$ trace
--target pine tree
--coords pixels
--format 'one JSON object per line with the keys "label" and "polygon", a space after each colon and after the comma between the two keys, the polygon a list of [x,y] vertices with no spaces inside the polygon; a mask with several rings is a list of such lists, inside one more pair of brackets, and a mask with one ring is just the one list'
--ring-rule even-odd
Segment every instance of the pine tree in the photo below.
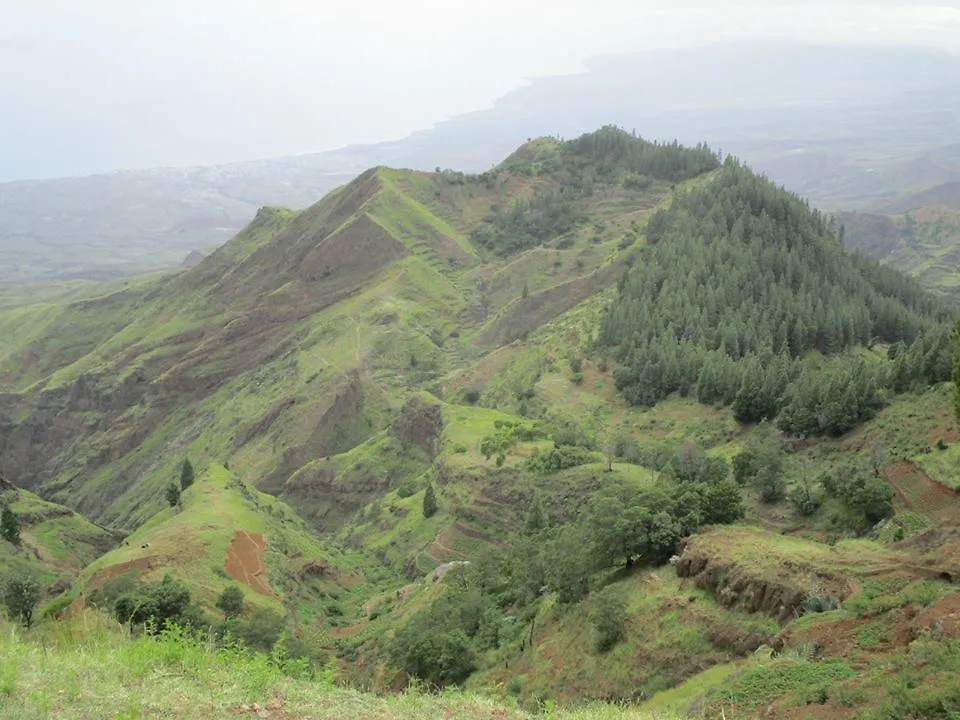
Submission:
{"label": "pine tree", "polygon": [[435,493],[432,484],[428,484],[427,488],[424,495],[422,509],[424,518],[429,518],[436,514],[438,507]]}
{"label": "pine tree", "polygon": [[175,507],[179,504],[181,496],[181,488],[176,484],[171,482],[166,489],[165,495],[168,502],[171,507]]}
{"label": "pine tree", "polygon": [[7,541],[17,546],[20,541],[20,523],[19,518],[9,505],[5,499],[0,499],[0,535]]}
{"label": "pine tree", "polygon": [[185,457],[182,465],[180,477],[180,488],[183,492],[194,483],[195,476],[193,467],[189,457]]}

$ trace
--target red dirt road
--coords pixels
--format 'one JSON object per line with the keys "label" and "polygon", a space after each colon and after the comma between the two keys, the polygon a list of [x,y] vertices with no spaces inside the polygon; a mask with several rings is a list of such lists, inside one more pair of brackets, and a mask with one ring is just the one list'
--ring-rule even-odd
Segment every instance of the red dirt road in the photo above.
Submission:
{"label": "red dirt road", "polygon": [[241,530],[236,532],[228,551],[225,569],[232,578],[247,585],[256,592],[271,597],[277,597],[267,583],[265,566],[263,560],[263,555],[266,549],[266,540],[262,534]]}

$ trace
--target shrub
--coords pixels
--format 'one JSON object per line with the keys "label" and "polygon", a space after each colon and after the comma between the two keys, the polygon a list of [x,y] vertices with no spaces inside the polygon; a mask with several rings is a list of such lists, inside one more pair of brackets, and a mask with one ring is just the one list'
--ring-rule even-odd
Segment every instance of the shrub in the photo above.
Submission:
{"label": "shrub", "polygon": [[274,649],[283,634],[283,618],[277,613],[271,610],[261,608],[257,608],[253,612],[249,620],[245,621],[235,618],[226,621],[221,627],[221,634],[238,640],[250,649],[268,652]]}
{"label": "shrub", "polygon": [[808,517],[815,514],[821,505],[822,499],[819,494],[813,491],[808,484],[799,484],[791,492],[789,496],[789,500],[798,514],[804,517]]}
{"label": "shrub", "polygon": [[194,469],[191,462],[187,456],[183,462],[180,477],[180,487],[181,491],[184,491],[194,483],[195,476]]}
{"label": "shrub", "polygon": [[419,491],[419,487],[415,480],[409,479],[401,484],[397,489],[397,494],[400,499],[404,499],[413,496]]}
{"label": "shrub", "polygon": [[786,482],[782,472],[784,452],[779,442],[768,429],[764,428],[756,433],[741,453],[734,457],[733,464],[735,479],[742,484],[752,484],[758,491],[763,502],[771,503],[779,501],[784,497]]}
{"label": "shrub", "polygon": [[861,516],[863,522],[873,524],[893,514],[892,496],[893,491],[883,478],[872,472],[856,461],[839,464],[823,474],[820,479],[821,484],[828,493],[841,499]]}
{"label": "shrub", "polygon": [[339,617],[343,615],[343,612],[339,605],[334,601],[330,601],[324,605],[324,610],[327,615],[333,617]]}
{"label": "shrub", "polygon": [[541,474],[548,474],[568,468],[595,462],[599,460],[596,454],[581,447],[569,445],[561,445],[552,448],[545,452],[536,452],[526,464],[528,469]]}
{"label": "shrub", "polygon": [[837,598],[815,595],[806,598],[802,604],[803,614],[828,612],[835,610],[840,606]]}
{"label": "shrub", "polygon": [[20,539],[20,523],[19,518],[9,505],[5,499],[0,499],[0,536],[12,544],[19,545]]}
{"label": "shrub", "polygon": [[436,514],[438,507],[435,493],[432,484],[428,484],[423,499],[422,510],[424,518],[429,518]]}
{"label": "shrub", "polygon": [[222,611],[227,620],[242,615],[244,607],[244,596],[242,591],[237,585],[231,585],[224,589],[216,603],[216,607]]}
{"label": "shrub", "polygon": [[181,496],[181,488],[174,483],[170,483],[166,488],[165,495],[167,501],[172,508],[179,504]]}
{"label": "shrub", "polygon": [[121,595],[114,604],[114,613],[120,622],[149,625],[156,629],[163,629],[168,623],[183,624],[191,624],[191,615],[189,611],[191,603],[191,594],[182,582],[173,580],[168,574],[160,583],[141,586],[130,592]]}
{"label": "shrub", "polygon": [[10,620],[22,623],[25,627],[30,628],[33,620],[33,614],[41,595],[40,585],[36,578],[25,572],[15,572],[5,578],[2,590],[2,600]]}
{"label": "shrub", "polygon": [[467,637],[462,631],[452,631],[438,632],[433,628],[425,626],[425,622],[415,622],[410,624],[397,634],[390,648],[391,659],[409,674],[432,686],[439,687],[462,683],[475,669],[475,661]]}
{"label": "shrub", "polygon": [[625,598],[618,588],[611,586],[597,593],[590,615],[590,620],[593,627],[594,641],[594,647],[599,652],[605,652],[614,646],[623,636],[627,618],[627,606]]}
{"label": "shrub", "polygon": [[637,190],[642,190],[646,189],[652,184],[653,180],[649,175],[641,174],[634,172],[628,172],[623,178],[621,182],[622,186],[626,189]]}

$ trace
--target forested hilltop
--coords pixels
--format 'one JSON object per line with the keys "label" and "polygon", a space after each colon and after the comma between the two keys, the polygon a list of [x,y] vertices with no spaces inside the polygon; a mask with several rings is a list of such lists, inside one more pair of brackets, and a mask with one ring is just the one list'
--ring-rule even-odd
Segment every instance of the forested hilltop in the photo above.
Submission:
{"label": "forested hilltop", "polygon": [[[885,395],[948,380],[951,372],[950,311],[909,278],[844,249],[833,224],[805,203],[728,157],[720,176],[674,199],[670,206],[651,215],[646,231],[648,248],[620,281],[618,297],[602,319],[601,342],[616,349],[616,385],[632,404],[652,405],[673,393],[692,394],[704,404],[731,405],[736,418],[744,423],[776,418],[780,428],[793,435],[842,434],[876,413]],[[890,345],[887,362],[856,355],[855,348],[871,348],[878,344]]]}
{"label": "forested hilltop", "polygon": [[[910,279],[844,249],[830,220],[743,165],[701,146],[655,143],[610,126],[572,141],[533,139],[486,173],[371,169],[302,212],[263,207],[249,227],[194,268],[90,291],[41,288],[0,295],[0,467],[11,484],[0,484],[0,585],[10,622],[0,646],[0,695],[13,715],[146,716],[188,710],[196,716],[301,717],[308,702],[351,697],[361,717],[416,713],[417,696],[381,703],[332,689],[330,679],[379,692],[460,685],[497,700],[444,696],[424,702],[427,712],[525,716],[598,702],[581,717],[808,717],[946,717],[959,706],[953,678],[960,668],[955,578],[960,576],[960,438],[954,406],[952,312]],[[53,698],[37,690],[77,658],[102,657],[105,649],[72,627],[101,622],[123,657],[140,658],[137,672],[119,673],[108,695]],[[199,700],[157,695],[172,661]],[[204,667],[244,674],[244,683],[218,689],[201,680]],[[52,636],[58,661],[46,672],[37,658]]]}

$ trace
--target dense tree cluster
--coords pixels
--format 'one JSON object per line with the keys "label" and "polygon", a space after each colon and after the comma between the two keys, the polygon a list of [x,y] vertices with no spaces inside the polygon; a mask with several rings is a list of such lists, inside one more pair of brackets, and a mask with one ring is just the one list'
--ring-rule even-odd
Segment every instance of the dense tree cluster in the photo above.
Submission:
{"label": "dense tree cluster", "polygon": [[821,485],[827,493],[842,500],[861,520],[864,524],[873,524],[893,514],[893,492],[889,484],[882,478],[877,470],[872,470],[856,459],[851,459],[822,473],[819,479]]}
{"label": "dense tree cluster", "polygon": [[620,184],[628,188],[642,190],[654,179],[676,182],[693,178],[718,167],[718,157],[703,144],[689,149],[676,143],[660,143],[650,142],[611,126],[568,142],[550,145],[541,149],[533,161],[514,156],[504,164],[505,170],[530,174],[555,176],[561,184],[539,186],[529,198],[519,198],[507,207],[496,206],[471,236],[477,245],[499,255],[508,255],[543,243],[566,234],[588,219],[581,200],[592,195],[597,184]]}
{"label": "dense tree cluster", "polygon": [[689,149],[675,141],[668,143],[652,142],[645,140],[614,126],[606,126],[595,132],[586,134],[564,144],[564,168],[575,173],[594,173],[600,179],[619,181],[625,178],[635,181],[635,176],[644,176],[675,182],[680,182],[698,177],[719,167],[718,155],[703,143]]}
{"label": "dense tree cluster", "polygon": [[536,190],[530,199],[519,198],[506,209],[496,206],[481,225],[473,232],[471,238],[477,245],[503,256],[536,246],[567,233],[586,220],[586,215],[576,202],[583,195],[570,188],[549,188]]}
{"label": "dense tree cluster", "polygon": [[[845,251],[828,221],[806,203],[728,158],[720,175],[677,198],[669,208],[654,213],[647,226],[648,246],[619,284],[619,296],[601,321],[601,344],[615,348],[620,364],[615,373],[617,387],[632,404],[652,405],[674,392],[695,394],[702,403],[731,405],[738,420],[757,421],[784,413],[783,428],[795,434],[840,433],[877,410],[879,389],[900,391],[915,383],[925,384],[949,379],[951,350],[946,309],[905,276]],[[868,347],[879,341],[896,345],[891,362],[821,362],[820,358],[844,356],[857,346]]]}
{"label": "dense tree cluster", "polygon": [[148,625],[158,629],[163,629],[167,623],[189,624],[191,617],[188,611],[191,609],[191,594],[184,583],[173,580],[168,574],[160,583],[139,585],[120,595],[114,602],[114,612],[119,621],[137,625]]}

